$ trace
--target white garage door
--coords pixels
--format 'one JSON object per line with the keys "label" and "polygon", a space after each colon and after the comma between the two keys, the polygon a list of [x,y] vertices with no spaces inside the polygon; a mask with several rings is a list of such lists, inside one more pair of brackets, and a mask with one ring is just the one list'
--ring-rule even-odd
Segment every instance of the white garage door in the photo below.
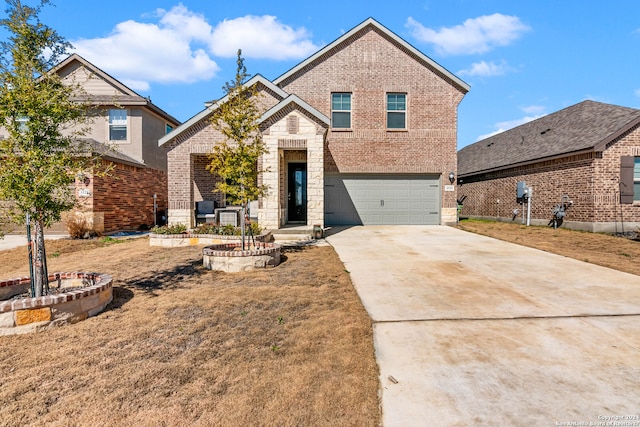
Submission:
{"label": "white garage door", "polygon": [[329,225],[420,224],[435,225],[440,224],[440,176],[426,175],[368,175],[327,174],[325,178],[325,223]]}

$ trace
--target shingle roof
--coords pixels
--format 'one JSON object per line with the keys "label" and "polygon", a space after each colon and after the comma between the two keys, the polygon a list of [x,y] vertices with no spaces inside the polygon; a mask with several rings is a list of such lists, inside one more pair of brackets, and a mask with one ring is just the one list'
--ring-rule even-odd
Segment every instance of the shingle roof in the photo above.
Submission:
{"label": "shingle roof", "polygon": [[127,155],[117,150],[117,147],[113,146],[109,146],[94,139],[90,138],[80,138],[77,143],[80,144],[84,144],[83,149],[87,151],[90,151],[94,154],[100,155],[104,159],[142,168],[147,168],[146,164]]}
{"label": "shingle roof", "polygon": [[607,144],[640,123],[640,110],[587,100],[501,133],[485,139],[463,148],[458,153],[458,176],[470,175],[482,172],[501,169],[557,156],[586,151],[603,151]]}

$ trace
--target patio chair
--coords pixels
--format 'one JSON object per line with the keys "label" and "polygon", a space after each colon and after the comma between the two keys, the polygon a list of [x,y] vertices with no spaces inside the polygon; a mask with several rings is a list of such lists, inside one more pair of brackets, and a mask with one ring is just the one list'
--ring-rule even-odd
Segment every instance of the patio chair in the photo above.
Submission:
{"label": "patio chair", "polygon": [[215,208],[216,202],[212,200],[205,200],[196,202],[196,224],[203,222],[211,223],[215,222]]}

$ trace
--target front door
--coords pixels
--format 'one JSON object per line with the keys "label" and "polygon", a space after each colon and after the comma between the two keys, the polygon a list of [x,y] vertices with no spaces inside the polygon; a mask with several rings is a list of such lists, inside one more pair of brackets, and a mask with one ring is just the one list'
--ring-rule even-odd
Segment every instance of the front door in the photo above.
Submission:
{"label": "front door", "polygon": [[307,176],[306,163],[288,163],[288,223],[306,223],[307,219]]}

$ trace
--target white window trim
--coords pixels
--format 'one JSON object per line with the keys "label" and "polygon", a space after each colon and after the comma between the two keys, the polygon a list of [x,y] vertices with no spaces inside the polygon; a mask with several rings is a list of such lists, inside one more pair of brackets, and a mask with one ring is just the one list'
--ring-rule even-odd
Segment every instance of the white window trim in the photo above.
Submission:
{"label": "white window trim", "polygon": [[[396,132],[404,132],[408,131],[408,127],[409,119],[408,115],[409,107],[409,98],[407,92],[399,91],[389,91],[384,94],[385,116],[385,126],[387,131]],[[405,110],[388,110],[388,96],[393,94],[400,95],[405,95]],[[404,111],[405,117],[404,128],[390,128],[388,122],[389,112],[399,112]]]}
{"label": "white window trim", "polygon": [[[354,99],[353,92],[349,91],[332,91],[330,94],[331,119],[331,130],[335,132],[346,131],[352,131],[354,124],[354,117],[353,113],[354,109]],[[350,95],[350,102],[351,110],[333,110],[333,94],[346,94]],[[333,112],[349,112],[349,121],[350,125],[348,128],[340,127],[333,127]]]}
{"label": "white window trim", "polygon": [[[109,143],[116,144],[127,144],[131,143],[131,117],[130,110],[127,108],[122,109],[116,108],[107,108],[106,123],[106,138]],[[111,140],[110,137],[111,133],[110,130],[111,125],[110,122],[110,112],[113,110],[120,110],[125,111],[127,116],[126,131],[126,140]]]}

